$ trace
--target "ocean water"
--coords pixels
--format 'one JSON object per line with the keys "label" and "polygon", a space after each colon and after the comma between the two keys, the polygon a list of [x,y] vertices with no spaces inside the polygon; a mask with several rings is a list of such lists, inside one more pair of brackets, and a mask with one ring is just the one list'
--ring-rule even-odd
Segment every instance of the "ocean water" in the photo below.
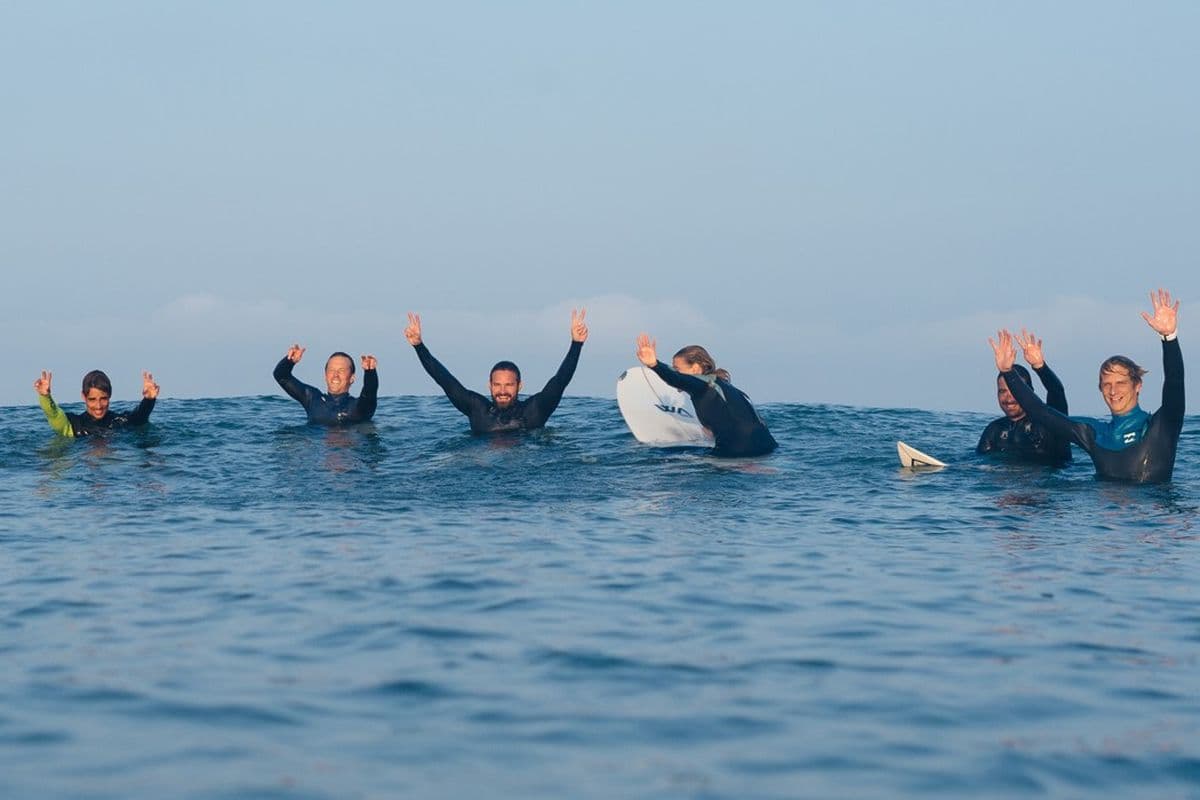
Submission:
{"label": "ocean water", "polygon": [[[1173,484],[1148,488],[1097,482],[1085,456],[1064,471],[979,461],[970,452],[989,415],[772,404],[760,409],[782,446],[765,460],[722,462],[701,453],[641,447],[627,434],[613,400],[567,398],[545,431],[507,439],[475,439],[442,397],[383,398],[375,423],[351,431],[308,428],[296,403],[271,397],[159,402],[150,427],[101,440],[56,440],[35,405],[4,409],[0,431],[0,798],[591,798],[1200,797],[1200,543],[1197,538],[1200,418],[1188,417]],[[946,470],[916,474],[899,469],[893,442],[899,437],[952,463]]]}

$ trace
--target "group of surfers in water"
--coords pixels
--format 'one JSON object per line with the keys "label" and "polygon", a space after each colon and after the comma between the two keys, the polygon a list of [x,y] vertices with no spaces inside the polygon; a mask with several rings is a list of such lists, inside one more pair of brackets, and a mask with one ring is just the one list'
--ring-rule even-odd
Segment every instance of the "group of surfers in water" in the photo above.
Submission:
{"label": "group of surfers in water", "polygon": [[[1146,370],[1125,356],[1111,356],[1100,365],[1099,390],[1112,415],[1109,420],[1069,416],[1065,388],[1043,357],[1042,340],[1023,329],[1018,335],[1002,329],[990,342],[998,371],[997,398],[1004,416],[987,425],[975,450],[981,454],[1001,454],[1007,458],[1061,467],[1071,460],[1071,442],[1090,456],[1100,478],[1138,482],[1170,481],[1184,414],[1183,360],[1177,338],[1178,302],[1162,289],[1151,293],[1152,312],[1141,316],[1161,338],[1164,370],[1162,405],[1156,413],[1147,413],[1138,404]],[[422,365],[457,410],[467,417],[473,435],[541,429],[558,406],[574,373],[587,335],[586,310],[571,311],[571,344],[559,368],[540,392],[521,399],[521,370],[511,361],[496,362],[489,374],[489,396],[467,389],[433,356],[423,340],[420,316],[410,313],[404,335]],[[658,359],[656,342],[643,332],[636,340],[636,357],[667,384],[691,396],[698,421],[714,435],[714,456],[752,457],[770,454],[778,445],[750,401],[704,348],[694,344],[675,352],[670,367]],[[302,405],[310,423],[335,427],[369,421],[376,411],[379,386],[375,356],[361,355],[362,390],[358,398],[349,394],[356,377],[355,360],[345,352],[334,352],[325,363],[326,392],[297,380],[292,373],[306,350],[294,343],[274,368],[274,377],[286,393]],[[143,425],[148,421],[160,389],[149,372],[143,372],[143,399],[131,413],[116,414],[108,407],[113,388],[105,373],[93,369],[82,381],[83,414],[65,413],[51,397],[51,373],[45,370],[33,385],[50,426],[63,437],[84,436],[111,429]],[[1018,347],[1046,390],[1045,402],[1036,395],[1028,369],[1015,363]]]}

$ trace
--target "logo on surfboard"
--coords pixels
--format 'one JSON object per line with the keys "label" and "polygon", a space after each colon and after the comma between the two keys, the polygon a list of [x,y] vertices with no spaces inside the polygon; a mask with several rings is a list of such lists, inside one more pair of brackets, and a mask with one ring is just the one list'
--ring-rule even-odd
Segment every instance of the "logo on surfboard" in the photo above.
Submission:
{"label": "logo on surfboard", "polygon": [[694,416],[685,408],[674,406],[663,403],[658,403],[654,406],[663,412],[690,418],[690,417]]}

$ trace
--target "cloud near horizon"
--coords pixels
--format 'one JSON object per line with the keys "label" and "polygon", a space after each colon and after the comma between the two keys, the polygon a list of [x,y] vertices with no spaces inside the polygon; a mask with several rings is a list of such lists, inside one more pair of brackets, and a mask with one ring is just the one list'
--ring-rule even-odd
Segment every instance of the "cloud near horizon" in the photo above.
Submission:
{"label": "cloud near horizon", "polygon": [[[757,401],[991,410],[993,366],[987,340],[1001,325],[1017,329],[1023,324],[1045,340],[1047,357],[1070,387],[1093,384],[1095,364],[1113,352],[1125,352],[1157,371],[1154,337],[1149,335],[1137,304],[1109,304],[1084,296],[1059,297],[1043,304],[1008,310],[991,309],[927,320],[904,320],[901,309],[889,319],[861,319],[852,304],[834,308],[823,318],[754,317],[742,320],[716,320],[683,298],[645,299],[619,293],[565,299],[542,307],[493,309],[420,309],[427,344],[462,381],[481,390],[485,372],[497,359],[510,358],[523,366],[531,392],[555,370],[568,341],[571,309],[586,307],[591,336],[569,394],[611,397],[617,373],[634,363],[634,338],[643,330],[658,340],[662,358],[685,344],[702,343]],[[31,381],[40,368],[54,368],[59,380],[74,384],[75,376],[98,365],[112,373],[120,397],[132,396],[134,378],[142,368],[154,370],[168,397],[192,397],[274,394],[271,367],[293,341],[323,355],[338,349],[379,356],[384,394],[436,394],[403,338],[407,309],[386,313],[358,309],[351,294],[328,308],[297,306],[280,297],[236,298],[206,292],[178,296],[145,314],[64,319],[2,325]],[[5,402],[27,402],[26,384],[6,387]],[[303,379],[318,383],[319,371],[309,362],[299,368]],[[1072,406],[1090,413],[1087,401]]]}

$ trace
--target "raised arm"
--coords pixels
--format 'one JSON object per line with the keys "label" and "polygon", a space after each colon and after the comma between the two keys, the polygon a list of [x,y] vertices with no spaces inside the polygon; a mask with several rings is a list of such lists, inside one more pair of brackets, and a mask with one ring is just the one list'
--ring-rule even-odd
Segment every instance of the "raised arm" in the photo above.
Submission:
{"label": "raised arm", "polygon": [[465,415],[470,416],[474,408],[480,403],[487,404],[488,400],[481,395],[466,388],[434,357],[423,342],[420,316],[409,311],[408,317],[409,323],[404,332],[407,341],[413,346],[424,369],[439,386],[455,408]]}
{"label": "raised arm", "polygon": [[143,398],[136,409],[125,418],[125,424],[131,426],[138,426],[146,424],[155,406],[160,386],[155,382],[151,373],[144,370],[142,374],[143,380]]}
{"label": "raised arm", "polygon": [[273,370],[273,377],[288,395],[299,402],[307,409],[312,399],[321,394],[316,388],[303,383],[293,376],[294,366],[302,359],[305,349],[294,343]]}
{"label": "raised arm", "polygon": [[1160,289],[1149,294],[1153,309],[1153,314],[1142,313],[1142,317],[1162,338],[1164,375],[1162,404],[1157,414],[1166,416],[1166,420],[1178,431],[1182,429],[1185,400],[1183,359],[1177,337],[1177,318],[1179,306],[1178,299],[1173,303],[1169,292]]}
{"label": "raised arm", "polygon": [[1061,381],[1049,366],[1043,362],[1043,367],[1034,369],[1046,391],[1046,405],[1064,415],[1069,413],[1068,403],[1065,392],[1065,388]]}
{"label": "raised arm", "polygon": [[51,395],[52,373],[43,369],[40,378],[34,381],[34,387],[39,396],[39,404],[51,428],[61,436],[74,437],[74,430],[72,424],[64,411],[56,404]]}
{"label": "raised arm", "polygon": [[576,369],[583,344],[588,338],[589,330],[586,324],[586,309],[573,309],[571,313],[570,329],[571,333],[571,344],[565,357],[558,370],[547,383],[540,392],[528,399],[530,403],[540,408],[545,418],[549,416],[557,406]]}
{"label": "raised arm", "polygon": [[362,390],[357,401],[357,412],[360,420],[369,420],[374,414],[377,407],[377,398],[379,383],[377,368],[377,359],[372,355],[362,355],[360,361],[363,372],[363,379]]}
{"label": "raised arm", "polygon": [[709,383],[697,377],[677,372],[658,360],[656,350],[656,340],[651,339],[647,334],[641,333],[637,340],[636,354],[640,362],[651,369],[666,383],[675,388],[688,393],[694,399],[704,393],[709,387]]}
{"label": "raised arm", "polygon": [[1090,444],[1080,440],[1080,433],[1085,426],[1078,425],[1060,412],[1047,406],[1013,368],[1016,356],[1013,336],[1008,330],[1000,330],[995,341],[989,338],[989,343],[994,351],[996,367],[1003,377],[1011,393],[1032,421],[1043,426],[1056,435],[1076,441],[1085,447]]}
{"label": "raised arm", "polygon": [[1068,406],[1064,387],[1058,377],[1047,365],[1042,350],[1042,340],[1023,328],[1015,340],[1022,350],[1022,354],[1026,361],[1039,377],[1046,391],[1046,405],[1064,415],[1068,414]]}
{"label": "raised arm", "polygon": [[576,369],[586,333],[583,340],[573,338],[566,355],[559,368],[540,392],[527,399],[525,414],[526,422],[531,428],[544,423],[560,403],[562,396]]}
{"label": "raised arm", "polygon": [[1184,367],[1180,346],[1177,338],[1162,341],[1164,374],[1162,405],[1158,413],[1165,415],[1177,431],[1182,429],[1185,406]]}

